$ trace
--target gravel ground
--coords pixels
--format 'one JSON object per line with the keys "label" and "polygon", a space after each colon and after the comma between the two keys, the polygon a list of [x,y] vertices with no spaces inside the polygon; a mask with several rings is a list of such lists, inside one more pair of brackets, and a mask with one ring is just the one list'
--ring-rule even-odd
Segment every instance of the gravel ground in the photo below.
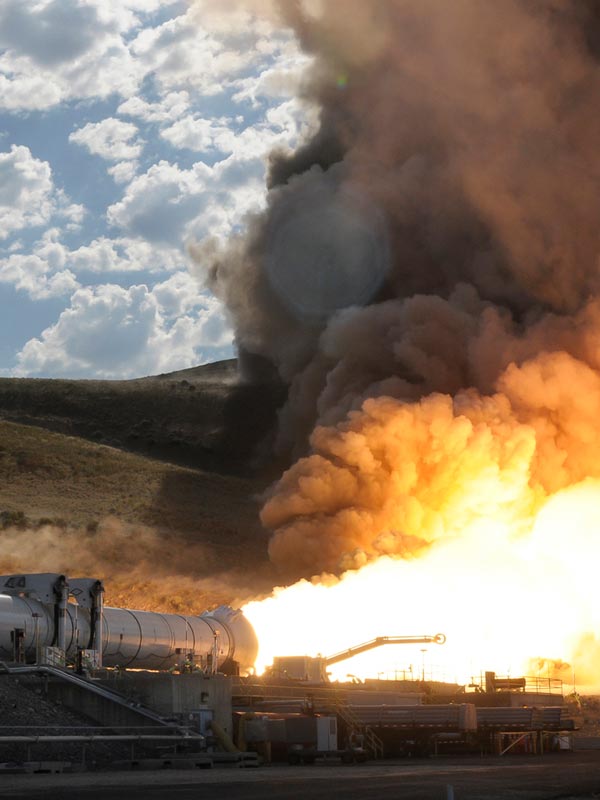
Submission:
{"label": "gravel ground", "polygon": [[29,726],[41,727],[46,726],[90,726],[90,720],[70,710],[45,699],[42,694],[41,680],[37,687],[28,685],[31,681],[7,675],[0,675],[0,713],[1,725],[5,736],[7,729],[13,731],[16,727]]}
{"label": "gravel ground", "polygon": [[[0,736],[46,734],[44,735],[92,733],[97,724],[81,714],[53,702],[46,700],[43,695],[43,679],[35,678],[18,678],[0,674]],[[0,744],[0,763],[25,761],[30,759],[43,760],[63,760],[79,765],[82,759],[82,745],[69,743],[53,744],[36,744],[32,746],[29,753],[25,744]],[[124,747],[112,744],[96,743],[92,754],[87,756],[101,763],[117,758],[124,758],[128,753]],[[3,777],[0,783],[0,796],[2,792]]]}

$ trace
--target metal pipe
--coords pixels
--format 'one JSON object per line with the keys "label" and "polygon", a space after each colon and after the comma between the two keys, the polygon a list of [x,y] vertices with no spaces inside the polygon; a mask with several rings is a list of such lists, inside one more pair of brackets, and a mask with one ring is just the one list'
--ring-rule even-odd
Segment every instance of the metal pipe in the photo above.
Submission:
{"label": "metal pipe", "polygon": [[69,742],[98,742],[109,741],[113,742],[124,741],[187,741],[194,740],[203,741],[204,737],[200,734],[189,733],[191,734],[149,734],[141,735],[131,734],[101,735],[29,735],[0,736],[0,744],[9,743],[47,743],[58,742],[62,743]]}
{"label": "metal pipe", "polygon": [[359,654],[378,647],[391,644],[416,644],[429,643],[444,644],[447,637],[443,634],[437,634],[435,635],[411,636],[380,636],[367,642],[354,646],[325,658],[324,662],[326,666],[331,666],[335,664]]}

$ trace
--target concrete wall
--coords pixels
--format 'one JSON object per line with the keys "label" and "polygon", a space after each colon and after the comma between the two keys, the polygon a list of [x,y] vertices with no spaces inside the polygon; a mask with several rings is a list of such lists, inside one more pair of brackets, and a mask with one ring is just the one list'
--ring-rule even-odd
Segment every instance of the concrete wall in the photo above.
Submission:
{"label": "concrete wall", "polygon": [[201,708],[208,708],[212,710],[215,721],[231,736],[232,730],[232,679],[225,675],[205,676],[199,673],[180,674],[134,672],[114,673],[105,683],[106,686],[122,693],[134,702],[138,702],[167,717],[176,714],[184,715]]}
{"label": "concrete wall", "polygon": [[[44,689],[49,700],[74,710],[88,717],[99,725],[110,727],[127,727],[156,726],[156,722],[141,715],[134,706],[120,705],[86,690],[78,686],[55,678],[43,682]],[[41,683],[42,679],[36,678]]]}

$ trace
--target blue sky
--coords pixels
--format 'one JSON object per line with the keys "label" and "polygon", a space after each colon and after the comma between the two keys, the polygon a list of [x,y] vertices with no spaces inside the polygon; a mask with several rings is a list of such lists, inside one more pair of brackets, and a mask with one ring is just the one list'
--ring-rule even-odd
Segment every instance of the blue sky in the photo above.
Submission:
{"label": "blue sky", "polygon": [[289,32],[278,30],[243,9],[214,0],[30,0],[0,0],[0,376],[127,378],[173,370],[233,355],[232,331],[221,304],[201,286],[201,265],[191,265],[186,246],[209,237],[226,238],[243,228],[245,216],[263,206],[266,155],[275,147],[292,149],[315,129],[316,111],[297,99],[297,88],[307,61]]}

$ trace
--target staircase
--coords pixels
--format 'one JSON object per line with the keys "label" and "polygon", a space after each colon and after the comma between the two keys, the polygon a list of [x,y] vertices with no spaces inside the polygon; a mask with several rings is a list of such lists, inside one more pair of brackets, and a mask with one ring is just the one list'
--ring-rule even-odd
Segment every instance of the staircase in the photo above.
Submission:
{"label": "staircase", "polygon": [[384,752],[384,746],[382,740],[378,737],[370,726],[363,723],[349,706],[337,699],[335,705],[335,711],[338,717],[343,720],[347,727],[349,735],[353,733],[363,735],[365,744],[365,748],[373,759],[383,758]]}

